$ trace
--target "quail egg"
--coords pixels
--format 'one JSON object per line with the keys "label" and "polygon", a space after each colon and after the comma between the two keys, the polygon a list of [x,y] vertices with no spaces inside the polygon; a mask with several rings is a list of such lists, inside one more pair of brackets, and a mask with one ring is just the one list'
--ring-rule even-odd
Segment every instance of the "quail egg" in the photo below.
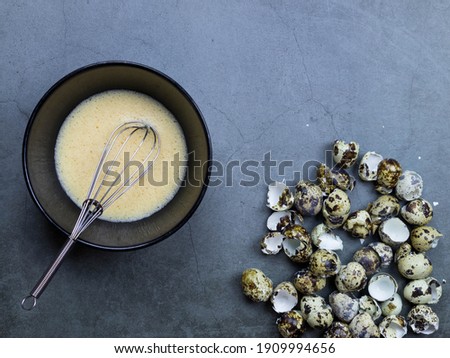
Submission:
{"label": "quail egg", "polygon": [[422,198],[411,201],[401,208],[400,212],[402,216],[406,222],[412,225],[422,226],[428,224],[431,220],[433,216],[433,209],[430,203]]}
{"label": "quail egg", "polygon": [[365,286],[367,282],[367,278],[365,269],[360,263],[356,262],[350,262],[346,265],[342,265],[341,268],[336,276],[335,281],[336,286],[340,292],[351,292],[358,291],[362,290]]}
{"label": "quail egg", "polygon": [[376,300],[370,296],[366,295],[364,295],[359,298],[359,313],[363,313],[365,312],[369,314],[371,314],[370,315],[374,321],[378,319],[381,316],[382,312],[380,307]]}
{"label": "quail egg", "polygon": [[306,318],[309,314],[310,312],[323,306],[327,305],[323,297],[316,295],[304,295],[300,300],[299,306],[303,317]]}
{"label": "quail egg", "polygon": [[380,259],[381,263],[381,267],[384,268],[389,267],[390,264],[393,260],[393,252],[392,248],[388,245],[382,242],[372,242],[367,246],[373,249],[378,255]]}
{"label": "quail egg", "polygon": [[402,257],[410,255],[412,251],[412,247],[409,243],[405,242],[406,243],[402,243],[397,249],[394,256],[394,262],[398,263],[398,262]]}
{"label": "quail egg", "polygon": [[379,235],[382,242],[393,247],[399,246],[401,244],[407,241],[410,235],[409,229],[406,225],[400,218],[394,217],[382,222],[378,230]]}
{"label": "quail egg", "polygon": [[303,268],[295,273],[294,276],[293,283],[298,292],[303,295],[310,295],[319,291],[323,289],[326,285],[326,278],[322,277],[316,276],[307,268]]}
{"label": "quail egg", "polygon": [[438,230],[433,227],[429,226],[421,226],[413,229],[411,233],[411,244],[416,251],[421,252],[425,252],[432,248],[436,247],[440,238],[443,236]]}
{"label": "quail egg", "polygon": [[344,322],[348,323],[358,314],[359,308],[359,303],[358,299],[353,298],[347,294],[335,291],[329,295],[329,302],[333,312],[335,314],[336,318]]}
{"label": "quail egg", "polygon": [[425,279],[411,280],[404,288],[403,294],[406,300],[414,304],[433,304],[437,303],[442,295],[442,287],[436,279],[432,277],[429,277]]}
{"label": "quail egg", "polygon": [[291,282],[285,281],[277,285],[274,290],[270,298],[274,311],[278,313],[283,313],[291,310],[297,305],[298,301],[298,294],[294,286]]}
{"label": "quail egg", "polygon": [[260,243],[260,247],[262,252],[267,255],[275,255],[281,250],[284,237],[285,236],[280,233],[276,232],[270,232],[264,236]]}
{"label": "quail egg", "polygon": [[381,303],[381,307],[382,313],[385,316],[396,315],[400,314],[402,310],[403,304],[401,296],[397,293],[395,293],[391,298]]}
{"label": "quail egg", "polygon": [[350,191],[354,189],[355,184],[355,180],[348,172],[341,168],[330,168],[323,163],[318,166],[316,175],[318,184],[322,191],[324,195],[329,195],[334,189],[338,188],[345,191],[349,190]]}
{"label": "quail egg", "polygon": [[299,225],[295,225],[287,228],[284,232],[285,239],[283,240],[282,245],[285,253],[293,262],[300,263],[304,263],[308,261],[313,251],[311,239],[305,228]]}
{"label": "quail egg", "polygon": [[343,250],[343,243],[339,236],[334,233],[333,230],[328,227],[323,223],[314,227],[311,232],[311,236],[312,242],[316,247],[325,249],[330,250]]}
{"label": "quail egg", "polygon": [[331,228],[336,228],[342,226],[347,218],[350,212],[350,201],[346,193],[340,189],[335,189],[324,201],[322,212],[326,225]]}
{"label": "quail egg", "polygon": [[411,252],[407,255],[404,255],[398,259],[397,264],[397,268],[401,275],[408,279],[414,280],[415,279],[422,279],[428,277],[431,273],[433,269],[432,264],[428,258],[422,253],[417,253]]}
{"label": "quail egg", "polygon": [[281,336],[285,338],[298,338],[302,336],[305,331],[305,322],[301,314],[298,310],[292,310],[282,314],[276,321],[277,327]]}
{"label": "quail egg", "polygon": [[370,234],[372,229],[372,225],[371,218],[369,214],[366,210],[359,210],[350,214],[344,224],[343,229],[351,233],[353,237],[361,239],[365,239]]}
{"label": "quail egg", "polygon": [[396,187],[396,193],[397,197],[401,200],[411,201],[417,199],[421,197],[423,189],[423,181],[421,176],[416,172],[408,170],[403,172],[398,181]]}
{"label": "quail egg", "polygon": [[336,321],[334,321],[331,325],[324,333],[323,338],[351,338],[351,335],[350,330],[348,324],[342,322]]}
{"label": "quail egg", "polygon": [[375,152],[371,151],[364,154],[361,160],[359,165],[358,172],[360,178],[365,181],[375,181],[377,178],[377,172],[379,163],[383,160],[383,157],[379,154]]}
{"label": "quail egg", "polygon": [[250,268],[245,270],[242,274],[241,280],[241,284],[244,295],[248,297],[252,300],[256,302],[263,302],[268,301],[272,293],[273,286],[271,281],[261,270],[254,268]]}
{"label": "quail egg", "polygon": [[303,218],[296,212],[292,210],[285,211],[275,211],[268,217],[267,222],[267,227],[270,231],[274,231],[283,232],[288,226],[293,225],[301,225]]}
{"label": "quail egg", "polygon": [[280,182],[272,182],[269,186],[267,197],[267,206],[271,209],[275,211],[282,211],[289,210],[293,206],[294,202],[294,196],[291,192],[289,188],[284,183]]}
{"label": "quail egg", "polygon": [[333,159],[336,164],[340,167],[345,169],[351,167],[356,161],[358,157],[359,153],[359,144],[353,141],[347,143],[342,140],[335,140],[333,147]]}
{"label": "quail egg", "polygon": [[368,291],[370,296],[376,300],[380,302],[386,301],[392,297],[397,291],[398,285],[395,279],[390,275],[386,273],[378,273],[371,278],[368,284]]}
{"label": "quail egg", "polygon": [[323,194],[321,188],[313,183],[304,181],[300,181],[296,186],[296,192],[294,200],[294,205],[298,212],[303,216],[307,215],[312,216],[317,215],[321,211],[323,202]]}
{"label": "quail egg", "polygon": [[423,305],[416,305],[411,309],[407,315],[407,321],[409,325],[414,332],[418,334],[423,334],[428,335],[433,333],[439,329],[439,319],[437,315],[429,306]]}
{"label": "quail egg", "polygon": [[349,328],[353,338],[379,338],[380,336],[379,328],[375,323],[372,318],[368,313],[364,312],[359,314],[355,316],[351,322],[350,321]]}
{"label": "quail egg", "polygon": [[367,276],[372,275],[380,269],[381,263],[380,257],[378,255],[375,250],[368,246],[360,249],[355,252],[353,256],[353,261],[354,261],[360,264],[364,267]]}
{"label": "quail egg", "polygon": [[376,190],[382,194],[390,194],[395,187],[401,174],[402,174],[402,169],[399,163],[394,159],[383,159],[379,164],[377,170],[377,179]]}
{"label": "quail egg", "polygon": [[398,215],[400,211],[400,205],[398,199],[391,195],[382,195],[373,202],[369,204],[367,210],[371,216],[372,222],[374,228],[381,224],[381,222]]}
{"label": "quail egg", "polygon": [[309,267],[311,271],[314,275],[319,276],[328,277],[336,275],[340,271],[341,263],[339,257],[336,253],[330,250],[322,249],[318,249],[311,255],[309,263]]}
{"label": "quail egg", "polygon": [[406,319],[402,316],[398,315],[392,315],[385,317],[382,321],[379,326],[380,333],[382,337],[389,338],[400,338],[404,337],[407,333],[407,323]]}
{"label": "quail egg", "polygon": [[332,324],[333,320],[333,315],[330,306],[326,305],[313,309],[307,316],[306,320],[309,326],[315,329],[321,329],[328,328]]}

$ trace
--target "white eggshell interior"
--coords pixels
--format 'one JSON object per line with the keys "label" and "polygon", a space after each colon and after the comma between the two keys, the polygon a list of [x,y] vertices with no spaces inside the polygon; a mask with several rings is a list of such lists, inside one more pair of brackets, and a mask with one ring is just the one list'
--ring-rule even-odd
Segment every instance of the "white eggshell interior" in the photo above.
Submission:
{"label": "white eggshell interior", "polygon": [[266,244],[266,248],[261,250],[263,253],[268,254],[275,254],[279,252],[281,250],[284,237],[285,236],[280,233],[273,233],[272,235],[268,235],[263,238],[264,243]]}
{"label": "white eggshell interior", "polygon": [[391,298],[395,293],[397,289],[397,285],[393,278],[389,275],[385,274],[379,274],[372,277],[369,283],[368,288],[369,293],[371,297],[378,301],[382,302],[387,300]]}
{"label": "white eggshell interior", "polygon": [[386,235],[394,242],[400,244],[407,241],[409,237],[410,233],[408,228],[404,222],[400,218],[395,217],[389,219],[384,222],[380,228],[381,231]]}
{"label": "white eggshell interior", "polygon": [[281,313],[289,311],[298,303],[298,298],[292,295],[288,292],[285,290],[280,290],[273,298],[272,302],[273,308],[277,313]]}
{"label": "white eggshell interior", "polygon": [[325,232],[319,236],[319,240],[318,247],[322,249],[332,250],[334,251],[343,249],[343,243],[342,239],[338,236],[331,232]]}
{"label": "white eggshell interior", "polygon": [[285,218],[286,217],[289,221],[291,213],[287,211],[277,211],[279,212],[274,212],[268,217],[267,222],[267,228],[271,231],[277,231],[277,225],[280,223],[281,219]]}
{"label": "white eggshell interior", "polygon": [[287,256],[290,257],[295,255],[304,248],[304,245],[300,240],[296,239],[285,239],[282,243],[283,248]]}
{"label": "white eggshell interior", "polygon": [[267,200],[267,206],[274,210],[279,200],[281,195],[286,188],[287,188],[286,184],[285,184],[281,182],[274,182],[269,185],[268,189]]}

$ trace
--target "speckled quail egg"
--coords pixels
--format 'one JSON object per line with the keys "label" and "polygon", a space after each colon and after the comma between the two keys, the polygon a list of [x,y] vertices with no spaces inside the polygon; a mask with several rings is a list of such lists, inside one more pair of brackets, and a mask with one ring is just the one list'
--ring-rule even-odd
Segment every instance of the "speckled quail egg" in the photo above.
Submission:
{"label": "speckled quail egg", "polygon": [[398,315],[392,315],[385,317],[382,321],[379,326],[380,333],[382,337],[389,338],[400,338],[404,337],[407,333],[407,323],[406,319],[402,316]]}
{"label": "speckled quail egg", "polygon": [[404,287],[403,294],[405,299],[414,304],[434,304],[438,302],[442,295],[442,286],[434,277],[429,277],[424,279],[413,280],[407,283],[408,284]]}
{"label": "speckled quail egg", "polygon": [[370,315],[374,321],[378,319],[381,316],[382,312],[380,307],[376,300],[370,296],[366,295],[364,295],[359,298],[359,313],[363,313],[365,312],[369,314],[371,314]]}
{"label": "speckled quail egg", "polygon": [[299,181],[296,186],[296,192],[294,200],[294,205],[297,210],[301,215],[306,216],[306,215],[311,216],[317,215],[322,209],[323,201],[323,194],[321,188],[313,183],[304,181]]}
{"label": "speckled quail egg", "polygon": [[326,329],[323,335],[323,338],[351,338],[351,335],[350,330],[348,324],[342,322],[336,321],[334,321],[328,329]]}
{"label": "speckled quail egg", "polygon": [[390,194],[395,187],[401,174],[402,174],[402,170],[401,166],[397,160],[393,159],[383,159],[379,164],[377,170],[377,174],[376,189],[379,193],[384,194]]}
{"label": "speckled quail egg", "polygon": [[340,266],[342,267],[337,274],[335,279],[335,283],[337,288],[340,292],[353,292],[362,290],[366,286],[367,280],[366,272],[364,268],[360,263],[356,262],[349,262],[348,264]]}
{"label": "speckled quail egg", "polygon": [[403,243],[407,241],[410,235],[409,229],[406,225],[400,218],[394,217],[382,222],[378,230],[379,237],[382,242],[393,247],[396,247]]}
{"label": "speckled quail egg", "polygon": [[282,243],[284,239],[284,235],[280,233],[276,232],[270,232],[264,236],[260,242],[260,247],[262,252],[267,255],[274,255],[278,253],[281,249],[282,247]]}
{"label": "speckled quail egg", "polygon": [[322,249],[317,249],[311,256],[309,262],[309,267],[312,273],[317,276],[329,277],[337,274],[340,270],[341,264],[339,257],[336,253],[330,250]]}
{"label": "speckled quail egg", "polygon": [[419,252],[425,252],[437,246],[439,239],[443,236],[438,230],[433,227],[429,226],[421,226],[413,229],[411,233],[411,244],[414,249]]}
{"label": "speckled quail egg", "polygon": [[355,180],[348,172],[341,168],[330,168],[323,163],[318,166],[316,175],[318,184],[322,191],[324,195],[329,195],[334,189],[338,188],[345,191],[349,190],[350,191],[354,189],[355,184]]}
{"label": "speckled quail egg", "polygon": [[311,232],[311,236],[312,242],[316,247],[325,249],[330,250],[343,250],[343,243],[339,236],[334,233],[333,230],[328,227],[323,223],[314,227]]}
{"label": "speckled quail egg", "polygon": [[335,140],[333,147],[333,159],[336,164],[340,167],[345,169],[351,167],[357,160],[359,153],[359,144],[353,141],[347,143],[342,140]]}
{"label": "speckled quail egg", "polygon": [[337,319],[347,323],[351,321],[358,313],[359,309],[359,303],[358,299],[352,297],[345,293],[337,292],[339,291],[333,291],[329,296],[329,302],[333,312]]}
{"label": "speckled quail egg", "polygon": [[353,338],[379,338],[380,334],[378,326],[376,325],[371,316],[367,313],[361,313],[356,315],[350,323],[349,328]]}
{"label": "speckled quail egg", "polygon": [[360,162],[358,170],[359,177],[364,181],[375,181],[377,178],[377,172],[379,163],[383,160],[382,156],[375,152],[371,151],[366,153],[365,153]]}
{"label": "speckled quail egg", "polygon": [[423,334],[427,335],[431,334],[435,332],[439,329],[439,319],[436,313],[429,306],[423,305],[416,305],[411,309],[407,315],[407,321],[409,325],[414,332],[418,334]]}
{"label": "speckled quail egg", "polygon": [[335,189],[324,201],[322,212],[326,225],[331,228],[336,228],[342,226],[347,218],[350,212],[351,207],[350,200],[345,192],[340,189]]}
{"label": "speckled quail egg", "polygon": [[291,310],[297,305],[298,301],[298,294],[294,286],[291,282],[285,281],[277,285],[274,289],[270,299],[273,308],[275,312],[279,313],[283,313]]}
{"label": "speckled quail egg", "polygon": [[303,295],[310,295],[319,291],[323,289],[326,285],[326,278],[317,276],[312,273],[308,268],[302,268],[301,270],[297,271],[294,275],[293,283],[298,292]]}
{"label": "speckled quail egg", "polygon": [[288,226],[293,225],[301,225],[303,219],[298,213],[293,210],[289,210],[285,211],[275,211],[268,217],[267,222],[267,227],[270,231],[274,231],[283,232]]}
{"label": "speckled quail egg", "polygon": [[301,314],[298,310],[292,310],[282,314],[276,321],[277,327],[281,336],[285,338],[298,338],[302,336],[305,331],[306,326],[305,321]]}
{"label": "speckled quail egg", "polygon": [[368,291],[370,296],[379,302],[383,302],[389,299],[396,293],[398,289],[398,285],[396,281],[392,276],[388,274],[383,272],[384,273],[379,273],[373,276],[370,280],[368,284]]}
{"label": "speckled quail egg", "polygon": [[308,315],[306,319],[309,326],[315,329],[323,329],[327,328],[332,324],[333,320],[333,316],[331,307],[327,305],[313,309]]}
{"label": "speckled quail egg", "polygon": [[395,252],[394,258],[394,262],[397,263],[403,257],[409,255],[412,251],[412,247],[407,241],[399,246]]}
{"label": "speckled quail egg", "polygon": [[275,211],[284,211],[289,209],[293,206],[294,200],[294,196],[290,190],[285,183],[279,182],[274,182],[269,185],[267,196],[267,206],[271,209]]}
{"label": "speckled quail egg", "polygon": [[350,214],[344,224],[343,229],[351,233],[353,237],[361,239],[365,239],[371,233],[372,229],[372,225],[371,218],[369,214],[366,210],[359,210]]}
{"label": "speckled quail egg", "polygon": [[382,242],[372,242],[367,246],[373,249],[378,255],[381,261],[381,267],[384,268],[389,267],[389,266],[393,260],[393,252],[392,247]]}
{"label": "speckled quail egg", "polygon": [[423,181],[421,176],[416,172],[408,170],[403,172],[398,181],[396,187],[396,193],[397,197],[401,200],[411,201],[417,199],[421,197],[423,189]]}
{"label": "speckled quail egg", "polygon": [[368,246],[360,249],[355,252],[353,256],[353,261],[357,262],[363,266],[366,272],[367,277],[368,276],[372,275],[380,269],[381,263],[380,257],[378,255],[375,250]]}
{"label": "speckled quail egg", "polygon": [[242,274],[241,280],[241,284],[244,295],[248,297],[252,300],[256,302],[263,302],[268,301],[272,293],[273,286],[271,281],[261,270],[254,268],[250,268],[245,270]]}
{"label": "speckled quail egg", "polygon": [[285,229],[284,234],[285,238],[282,243],[282,246],[285,253],[293,262],[300,263],[307,263],[313,251],[312,242],[310,237],[305,228],[299,225],[289,226],[289,227]]}
{"label": "speckled quail egg", "polygon": [[401,296],[397,293],[395,293],[391,298],[381,303],[381,310],[383,315],[386,316],[392,315],[396,315],[400,314],[402,310],[403,304]]}
{"label": "speckled quail egg", "polygon": [[373,228],[375,229],[381,222],[398,215],[400,211],[400,205],[398,199],[391,195],[382,195],[371,203],[369,203],[367,210],[371,216]]}
{"label": "speckled quail egg", "polygon": [[323,297],[316,295],[305,295],[300,299],[299,308],[300,306],[300,311],[303,317],[306,318],[312,310],[314,310],[319,308],[323,306],[327,306],[325,299]]}
{"label": "speckled quail egg", "polygon": [[411,252],[407,255],[403,255],[397,262],[397,267],[400,274],[406,278],[411,280],[418,279],[422,279],[430,276],[433,269],[431,261],[422,253]]}
{"label": "speckled quail egg", "polygon": [[401,208],[400,212],[402,216],[406,222],[412,225],[422,226],[428,224],[431,220],[433,216],[433,209],[430,203],[422,198],[411,201]]}

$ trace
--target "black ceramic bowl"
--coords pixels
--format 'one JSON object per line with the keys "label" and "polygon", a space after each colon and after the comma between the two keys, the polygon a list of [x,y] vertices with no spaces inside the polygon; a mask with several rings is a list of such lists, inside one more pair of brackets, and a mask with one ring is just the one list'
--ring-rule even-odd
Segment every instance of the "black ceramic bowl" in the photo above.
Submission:
{"label": "black ceramic bowl", "polygon": [[132,90],[149,95],[161,103],[175,116],[185,135],[189,157],[188,167],[185,182],[172,200],[160,211],[145,219],[128,223],[115,223],[97,220],[80,236],[79,241],[85,244],[99,248],[117,250],[135,249],[155,243],[171,235],[187,221],[197,208],[205,192],[209,178],[209,165],[211,161],[211,146],[208,131],[199,109],[186,91],[178,84],[166,75],[152,68],[138,64],[126,62],[101,62],[81,68],[69,74],[56,83],[42,98],[31,115],[25,134],[23,146],[23,164],[25,177],[28,188],[35,202],[47,218],[57,227],[67,235],[71,232],[80,210],[65,193],[58,180],[55,167],[54,152],[57,135],[62,124],[67,116],[80,102],[97,93],[113,89],[123,89]]}

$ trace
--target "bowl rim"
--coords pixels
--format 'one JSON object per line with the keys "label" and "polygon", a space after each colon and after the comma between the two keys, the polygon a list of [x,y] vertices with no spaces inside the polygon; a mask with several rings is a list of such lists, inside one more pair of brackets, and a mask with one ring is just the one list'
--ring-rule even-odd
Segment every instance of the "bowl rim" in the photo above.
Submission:
{"label": "bowl rim", "polygon": [[193,206],[181,221],[169,231],[153,240],[139,244],[126,246],[107,246],[93,243],[85,240],[80,237],[77,241],[93,248],[111,251],[128,251],[143,248],[157,243],[172,235],[187,223],[197,209],[204,197],[210,180],[210,170],[212,159],[212,150],[211,137],[207,126],[203,116],[197,104],[184,88],[176,81],[166,74],[150,66],[135,62],[118,60],[112,60],[92,63],[78,68],[68,73],[52,85],[39,100],[30,116],[25,131],[22,146],[22,167],[27,188],[34,202],[47,219],[67,237],[71,234],[60,226],[43,207],[36,195],[29,174],[27,160],[28,150],[27,146],[31,130],[33,126],[37,114],[47,99],[67,80],[87,70],[103,67],[114,66],[125,66],[137,68],[152,72],[172,84],[187,100],[192,105],[200,120],[204,132],[207,145],[207,161],[206,175],[200,193]]}

